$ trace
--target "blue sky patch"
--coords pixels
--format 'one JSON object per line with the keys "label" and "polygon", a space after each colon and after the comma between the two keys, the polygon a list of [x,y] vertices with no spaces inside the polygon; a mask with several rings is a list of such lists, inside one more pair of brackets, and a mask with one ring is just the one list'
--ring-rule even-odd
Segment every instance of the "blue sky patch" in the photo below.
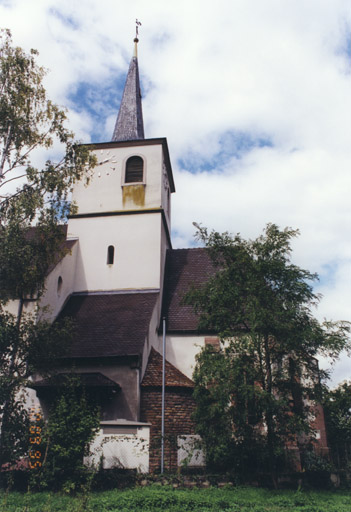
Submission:
{"label": "blue sky patch", "polygon": [[336,275],[338,268],[338,264],[335,260],[335,262],[331,262],[323,265],[322,269],[319,273],[319,281],[316,281],[314,287],[317,292],[319,288],[325,288],[323,287],[333,288],[336,282]]}
{"label": "blue sky patch", "polygon": [[347,22],[345,22],[343,27],[341,36],[341,40],[336,49],[336,55],[341,56],[345,59],[346,69],[346,73],[351,73],[351,28]]}
{"label": "blue sky patch", "polygon": [[240,159],[254,148],[267,147],[272,147],[273,144],[269,138],[259,137],[255,137],[249,133],[232,131],[227,131],[220,136],[218,143],[220,149],[209,158],[204,157],[200,152],[190,151],[183,157],[185,158],[178,159],[178,165],[182,168],[187,170],[194,174],[201,172],[210,172],[215,169],[221,168],[229,161],[233,158]]}
{"label": "blue sky patch", "polygon": [[55,8],[51,8],[49,11],[50,14],[57,18],[65,25],[70,28],[74,30],[77,30],[80,26],[78,21],[70,17],[64,15],[62,12]]}
{"label": "blue sky patch", "polygon": [[86,111],[93,120],[93,125],[91,131],[92,142],[105,142],[104,132],[104,128],[106,120],[111,114],[117,116],[125,82],[125,76],[123,75],[112,80],[104,81],[100,83],[79,82],[68,95],[68,99],[70,103],[70,107],[80,113]]}

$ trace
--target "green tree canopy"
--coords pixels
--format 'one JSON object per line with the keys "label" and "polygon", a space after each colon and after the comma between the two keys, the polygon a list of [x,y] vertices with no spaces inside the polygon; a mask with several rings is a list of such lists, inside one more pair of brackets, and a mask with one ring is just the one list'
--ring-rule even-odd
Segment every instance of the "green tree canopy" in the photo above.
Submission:
{"label": "green tree canopy", "polygon": [[334,389],[330,390],[326,389],[324,395],[323,403],[325,412],[328,438],[328,440],[336,466],[340,469],[348,469],[351,461],[351,382],[345,381]]}
{"label": "green tree canopy", "polygon": [[[14,46],[9,30],[0,30],[0,284],[1,294],[0,299],[4,301],[15,297],[21,299],[28,295],[42,292],[47,271],[54,258],[62,248],[63,234],[59,226],[71,211],[72,207],[69,201],[69,195],[74,181],[88,175],[88,171],[95,165],[95,159],[84,146],[76,143],[72,132],[65,127],[66,112],[48,99],[43,83],[46,71],[36,63],[38,52],[32,49],[28,55],[23,49]],[[43,167],[35,166],[39,151],[52,149],[55,142],[61,144],[63,157],[57,162],[47,159]],[[35,231],[31,230],[33,223],[38,227]]]}
{"label": "green tree canopy", "polygon": [[[44,290],[46,277],[50,269],[65,252],[64,243],[65,235],[62,224],[74,207],[70,203],[70,192],[75,181],[87,176],[95,164],[95,159],[84,145],[77,144],[72,133],[65,126],[66,112],[48,99],[42,82],[46,72],[37,62],[38,52],[32,49],[28,55],[22,48],[14,46],[9,30],[0,30],[0,364],[0,403],[1,423],[0,446],[0,464],[18,457],[23,446],[24,433],[26,416],[20,391],[26,386],[29,376],[36,372],[46,373],[62,354],[72,335],[72,325],[55,323],[51,325],[23,314],[25,300],[39,300]],[[62,148],[62,157],[58,162],[48,157],[42,166],[36,164],[43,156],[52,154],[54,145]],[[18,300],[18,313],[16,317],[7,313],[5,307],[9,300]]]}
{"label": "green tree canopy", "polygon": [[209,346],[198,355],[194,375],[197,409],[195,415],[198,432],[204,440],[208,459],[211,464],[224,467],[251,459],[251,465],[264,467],[264,458],[273,476],[288,443],[294,443],[302,448],[302,439],[306,440],[312,431],[308,415],[311,411],[311,400],[318,396],[320,375],[327,377],[326,372],[318,371],[317,356],[323,354],[335,359],[348,344],[349,323],[343,322],[319,322],[314,315],[314,310],[320,299],[311,286],[318,276],[291,263],[291,242],[299,232],[288,228],[281,230],[274,224],[269,224],[262,235],[254,240],[245,240],[239,235],[220,234],[199,226],[197,236],[206,246],[217,268],[215,275],[202,287],[194,287],[187,295],[185,301],[193,305],[199,316],[199,329],[218,333],[222,346],[218,352]]}

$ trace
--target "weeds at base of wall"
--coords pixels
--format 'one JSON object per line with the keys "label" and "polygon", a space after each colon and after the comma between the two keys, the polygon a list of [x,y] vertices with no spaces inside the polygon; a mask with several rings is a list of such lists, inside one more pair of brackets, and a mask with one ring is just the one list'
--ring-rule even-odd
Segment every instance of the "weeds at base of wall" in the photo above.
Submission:
{"label": "weeds at base of wall", "polygon": [[[67,485],[60,490],[65,494],[75,494],[80,492],[93,491],[102,491],[114,489],[123,489],[137,485],[137,474],[136,470],[129,470],[118,468],[102,469],[98,471],[92,471],[87,473],[84,483],[80,485],[72,486]],[[24,470],[20,471],[9,471],[0,473],[0,488],[6,490],[24,492],[31,490],[38,490],[35,481],[33,485],[33,476],[30,470]],[[45,490],[53,490],[49,488]]]}
{"label": "weeds at base of wall", "polygon": [[[174,473],[166,473],[139,474],[134,470],[129,470],[118,468],[102,469],[96,472],[92,472],[87,484],[73,489],[61,489],[64,494],[85,494],[91,491],[103,491],[117,489],[125,489],[135,487],[144,487],[157,485],[162,486],[170,486],[174,488],[208,488],[212,487],[225,488],[247,485],[252,487],[267,488],[272,488],[271,476],[267,474],[258,474],[255,479],[248,480],[233,474],[215,474],[207,473],[203,470],[196,470]],[[280,475],[278,479],[279,489],[306,490],[321,489],[351,489],[351,473],[342,472],[338,473],[323,473],[310,471],[301,473],[289,473]],[[31,475],[29,471],[13,471],[0,474],[0,488],[9,491],[29,492],[27,490],[34,490],[31,485]]]}

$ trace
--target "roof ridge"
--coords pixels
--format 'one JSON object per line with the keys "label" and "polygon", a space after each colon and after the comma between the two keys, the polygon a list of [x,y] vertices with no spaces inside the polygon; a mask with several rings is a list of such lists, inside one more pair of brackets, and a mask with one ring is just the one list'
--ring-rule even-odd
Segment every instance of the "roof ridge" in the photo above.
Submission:
{"label": "roof ridge", "polygon": [[208,247],[190,247],[188,248],[180,248],[170,249],[172,252],[177,251],[190,251],[199,250],[208,249]]}
{"label": "roof ridge", "polygon": [[115,295],[123,295],[144,294],[159,293],[161,289],[140,289],[108,290],[100,290],[92,291],[86,290],[88,291],[73,292],[70,296],[92,296]]}

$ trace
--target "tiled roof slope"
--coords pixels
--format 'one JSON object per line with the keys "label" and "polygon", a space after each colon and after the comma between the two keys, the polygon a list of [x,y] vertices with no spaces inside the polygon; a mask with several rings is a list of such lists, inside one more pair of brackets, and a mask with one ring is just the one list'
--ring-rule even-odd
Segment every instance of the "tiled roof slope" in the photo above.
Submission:
{"label": "tiled roof slope", "polygon": [[195,248],[191,249],[185,249],[169,250],[167,254],[164,297],[163,302],[163,316],[165,316],[167,321],[167,331],[197,331],[198,327],[198,318],[194,311],[192,306],[181,304],[183,297],[192,285],[200,285],[206,282],[210,276],[215,273],[215,268],[206,248]]}
{"label": "tiled roof slope", "polygon": [[76,322],[75,340],[68,355],[72,357],[85,357],[92,358],[137,355],[141,355],[148,330],[151,317],[158,295],[158,293],[124,293],[93,295],[72,295],[62,312],[60,317],[72,317]]}
{"label": "tiled roof slope", "polygon": [[[152,387],[158,387],[162,386],[162,355],[152,348],[150,352],[149,359],[142,383],[143,387],[151,386]],[[186,376],[166,360],[165,369],[165,383],[167,387],[185,387],[189,388],[194,387],[193,381]]]}
{"label": "tiled roof slope", "polygon": [[[35,237],[37,232],[37,228],[36,226],[32,226],[28,228],[26,236],[28,240],[33,240]],[[63,224],[59,226],[59,228],[62,232],[62,234],[66,239],[67,234],[68,226],[67,224]]]}
{"label": "tiled roof slope", "polygon": [[140,139],[144,139],[144,130],[142,110],[138,63],[136,56],[134,56],[131,60],[126,80],[123,94],[116,123],[111,141],[119,141]]}

